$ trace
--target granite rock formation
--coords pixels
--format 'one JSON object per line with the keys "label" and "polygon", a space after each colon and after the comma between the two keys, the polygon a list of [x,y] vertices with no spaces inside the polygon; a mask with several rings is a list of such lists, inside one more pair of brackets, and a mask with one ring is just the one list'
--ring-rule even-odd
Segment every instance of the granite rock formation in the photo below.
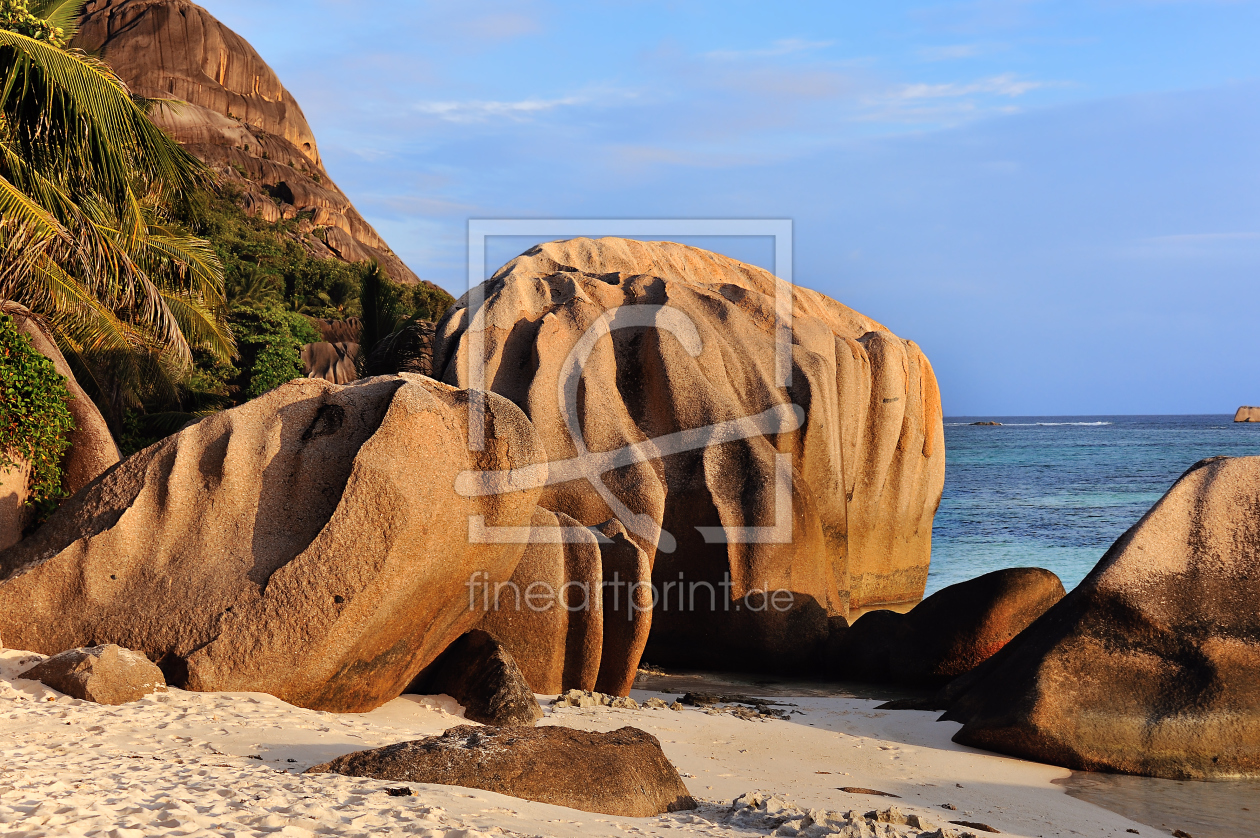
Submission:
{"label": "granite rock formation", "polygon": [[467,441],[468,394],[418,375],[369,379],[342,387],[309,378],[290,382],[242,406],[207,418],[128,458],[68,501],[32,536],[0,555],[0,634],[7,645],[44,653],[110,642],[142,652],[161,666],[169,684],[201,691],[263,691],[305,708],[363,712],[395,697],[456,638],[472,628],[481,615],[470,610],[466,582],[477,571],[493,582],[510,578],[524,547],[516,544],[469,543],[470,518],[508,527],[527,524],[537,504],[538,488],[466,499],[454,490],[460,473],[517,469],[545,460],[541,443],[527,418],[507,400],[491,395],[485,409],[491,431],[485,451],[469,452]]}
{"label": "granite rock formation", "polygon": [[532,726],[544,715],[521,671],[504,645],[485,631],[474,629],[456,640],[418,677],[409,690],[414,693],[449,695],[465,708],[465,718],[483,724],[501,727]]}
{"label": "granite rock formation", "polygon": [[359,353],[359,343],[339,343],[319,342],[301,346],[300,357],[306,377],[324,380],[334,384],[347,384],[357,380],[356,359]]}
{"label": "granite rock formation", "polygon": [[1138,523],[1115,543],[1085,580],[1000,652],[941,691],[937,701],[949,709],[943,718],[964,723],[953,739],[959,743],[1081,770],[1118,772],[1178,779],[1260,774],[1260,584],[1260,457],[1205,459],[1191,468]]}
{"label": "granite rock formation", "polygon": [[[846,616],[850,607],[914,601],[922,596],[928,568],[932,522],[944,480],[944,443],[939,394],[930,364],[915,344],[821,294],[802,288],[784,289],[795,310],[788,353],[792,383],[783,389],[776,359],[776,279],[765,271],[709,252],[672,243],[577,239],[537,246],[503,267],[477,291],[484,294],[484,330],[469,330],[470,296],[463,298],[439,324],[434,342],[433,376],[459,387],[484,387],[515,402],[534,422],[554,466],[541,505],[589,526],[618,517],[650,562],[661,601],[654,611],[648,657],[658,664],[792,668],[806,666],[827,636],[829,616]],[[474,351],[484,363],[484,378],[471,363]]]}
{"label": "granite rock formation", "polygon": [[831,661],[837,676],[880,681],[888,680],[915,686],[939,686],[979,666],[1066,595],[1061,581],[1052,572],[1037,568],[1002,569],[941,589],[904,614],[881,609],[864,614],[840,637],[839,647]]}
{"label": "granite rock formation", "polygon": [[[71,398],[68,408],[76,426],[69,436],[70,446],[63,461],[64,485],[67,492],[74,494],[119,461],[119,451],[104,419],[94,403],[80,386],[46,326],[24,306],[10,301],[0,301],[0,314],[12,317],[18,331],[29,338],[34,349],[52,361],[57,372],[64,377]],[[27,472],[18,467],[0,475],[0,551],[21,540],[25,515]]]}
{"label": "granite rock formation", "polygon": [[149,694],[167,690],[162,671],[142,654],[114,645],[104,645],[95,647],[72,649],[49,658],[23,673],[20,677],[38,681],[71,697],[106,705],[119,705],[137,700]]}
{"label": "granite rock formation", "polygon": [[495,729],[462,725],[430,738],[349,754],[310,769],[305,773],[333,773],[395,781],[442,784],[481,789],[533,801],[621,817],[644,817],[697,808],[677,771],[664,754],[656,737],[630,726],[603,734],[553,726]]}
{"label": "granite rock formation", "polygon": [[535,692],[549,695],[575,689],[628,696],[649,636],[652,618],[651,566],[647,556],[616,519],[589,529],[567,515],[539,508],[531,521],[531,540],[508,585],[477,585],[470,594],[470,605],[484,614],[480,627],[505,643]]}
{"label": "granite rock formation", "polygon": [[408,372],[433,377],[432,358],[436,323],[418,320],[407,324],[397,331],[380,339],[366,358],[366,375],[394,374]]}
{"label": "granite rock formation", "polygon": [[246,212],[272,222],[309,212],[317,234],[301,234],[301,241],[314,255],[354,262],[371,259],[381,264],[395,282],[414,283],[422,281],[398,258],[376,231],[366,222],[324,170],[315,137],[298,103],[251,45],[200,7],[186,0],[88,0],[74,45],[103,57],[135,94],[155,99],[178,100],[179,105],[157,107],[155,121],[240,191]]}
{"label": "granite rock formation", "polygon": [[1243,406],[1238,409],[1235,416],[1234,421],[1238,423],[1243,423],[1260,422],[1260,407]]}

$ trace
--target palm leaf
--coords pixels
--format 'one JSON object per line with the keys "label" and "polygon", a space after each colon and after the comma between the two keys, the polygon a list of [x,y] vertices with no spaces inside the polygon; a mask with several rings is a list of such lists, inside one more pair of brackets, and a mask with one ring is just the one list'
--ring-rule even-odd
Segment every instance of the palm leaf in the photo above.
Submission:
{"label": "palm leaf", "polygon": [[51,25],[61,29],[63,39],[67,43],[73,40],[78,31],[81,12],[88,0],[36,0],[27,7],[31,14],[46,21]]}

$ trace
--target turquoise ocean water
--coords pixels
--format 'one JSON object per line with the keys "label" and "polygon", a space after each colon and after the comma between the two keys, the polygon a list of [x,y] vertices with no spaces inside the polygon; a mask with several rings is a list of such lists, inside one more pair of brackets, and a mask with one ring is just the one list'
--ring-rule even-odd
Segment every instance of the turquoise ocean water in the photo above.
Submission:
{"label": "turquoise ocean water", "polygon": [[[1192,464],[1206,457],[1260,455],[1260,424],[1233,423],[1231,414],[1198,416],[958,417],[945,419],[946,481],[941,504],[935,519],[928,592],[1004,567],[1039,566],[1057,573],[1069,591],[1090,571],[1114,541],[1135,523]],[[1002,427],[970,425],[977,421],[1002,421]]]}
{"label": "turquoise ocean water", "polygon": [[[1260,455],[1260,424],[1234,424],[1231,414],[1197,416],[959,417],[946,419],[946,483],[934,526],[932,558],[927,593],[1002,567],[1039,566],[1056,572],[1070,591],[1091,570],[1115,540],[1139,519],[1192,464],[1207,457]],[[1062,782],[1068,793],[1169,833],[1176,829],[1194,838],[1241,838],[1260,835],[1260,780],[1193,782],[1077,772]],[[971,426],[974,421],[1000,421],[1001,427]]]}

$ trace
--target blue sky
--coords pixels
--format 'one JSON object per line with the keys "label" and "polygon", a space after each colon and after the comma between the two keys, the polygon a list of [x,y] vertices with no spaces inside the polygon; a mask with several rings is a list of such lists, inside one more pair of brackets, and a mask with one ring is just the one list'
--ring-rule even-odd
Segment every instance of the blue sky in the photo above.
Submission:
{"label": "blue sky", "polygon": [[[464,289],[466,219],[528,217],[785,217],[795,220],[795,279],[868,314],[921,345],[936,367],[948,415],[1224,413],[1260,395],[1260,3],[1156,0],[803,3],[588,0],[584,2],[307,2],[206,0],[205,7],[252,42],[303,104],[332,176],[414,270],[459,295]],[[767,241],[707,241],[729,254],[771,267]],[[488,251],[496,266],[525,247],[521,241],[498,241]]]}

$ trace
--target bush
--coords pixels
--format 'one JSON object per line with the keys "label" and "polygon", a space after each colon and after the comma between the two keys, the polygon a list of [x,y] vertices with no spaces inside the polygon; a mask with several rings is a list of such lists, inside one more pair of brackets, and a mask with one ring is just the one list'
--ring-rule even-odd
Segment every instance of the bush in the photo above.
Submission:
{"label": "bush", "polygon": [[65,380],[56,370],[52,361],[34,349],[28,337],[19,332],[11,316],[3,315],[0,319],[0,469],[12,468],[19,459],[30,463],[31,471],[28,479],[29,503],[38,507],[54,503],[64,495],[61,464],[69,443],[68,436],[75,426],[68,408],[70,397]]}

